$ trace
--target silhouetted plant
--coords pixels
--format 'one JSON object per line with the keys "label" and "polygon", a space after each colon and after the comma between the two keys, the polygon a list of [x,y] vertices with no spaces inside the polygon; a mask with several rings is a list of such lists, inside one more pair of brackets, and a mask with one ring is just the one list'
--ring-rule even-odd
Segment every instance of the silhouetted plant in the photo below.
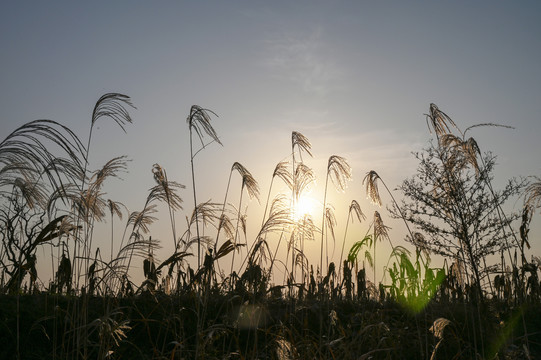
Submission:
{"label": "silhouetted plant", "polygon": [[[342,245],[341,253],[340,258],[340,263],[342,263],[347,236],[349,225],[349,220],[353,221],[352,212],[358,220],[360,222],[361,222],[366,219],[366,217],[362,211],[360,207],[360,206],[356,200],[352,200],[352,201],[349,207],[348,215],[346,223],[346,226],[344,234],[344,239]],[[339,271],[339,279],[340,277],[340,269]],[[346,266],[345,264],[344,267]]]}
{"label": "silhouetted plant", "polygon": [[[323,245],[326,226],[325,219],[329,219],[326,199],[327,197],[327,189],[329,177],[338,191],[344,191],[347,186],[347,181],[351,180],[351,168],[344,157],[334,155],[329,158],[327,166],[326,177],[324,192],[323,206],[322,225],[321,229],[322,233],[320,255],[320,269],[323,269]],[[328,267],[328,251],[326,257]],[[327,223],[333,223],[328,221],[327,221]]]}
{"label": "silhouetted plant", "polygon": [[[327,196],[328,178],[342,191],[352,174],[345,158],[333,155],[327,165],[321,229],[317,229],[310,214],[299,214],[295,206],[315,182],[314,170],[303,162],[303,154],[311,154],[311,144],[303,134],[292,132],[291,163],[281,160],[273,171],[261,224],[255,235],[247,231],[248,221],[243,200],[244,190],[257,199],[260,188],[251,173],[238,162],[231,167],[224,203],[197,202],[194,157],[208,145],[203,137],[220,142],[210,123],[211,112],[195,106],[190,109],[189,131],[198,135],[202,148],[190,144],[194,207],[185,217],[182,233],[177,222],[182,200],[178,192],[184,187],[168,178],[164,168],[155,163],[152,169],[155,184],[148,192],[142,210],[129,213],[121,243],[114,238],[113,216],[122,218],[121,203],[105,198],[104,183],[128,169],[125,157],[114,157],[95,172],[88,169],[89,148],[95,122],[108,116],[122,128],[132,120],[126,110],[131,106],[128,96],[106,93],[95,106],[87,149],[70,130],[54,122],[40,121],[22,127],[0,144],[0,271],[0,291],[15,294],[1,298],[5,323],[0,332],[8,338],[46,339],[43,355],[6,342],[0,349],[0,357],[14,353],[21,358],[51,356],[55,358],[300,358],[441,358],[445,357],[528,358],[538,347],[535,308],[541,298],[538,257],[525,261],[524,250],[530,246],[530,222],[540,200],[537,181],[528,186],[522,216],[502,214],[501,205],[520,191],[522,182],[510,182],[502,192],[492,190],[493,156],[481,156],[477,142],[460,131],[449,117],[432,103],[426,119],[438,142],[417,156],[420,162],[417,175],[401,183],[405,198],[400,207],[379,174],[371,170],[363,180],[369,199],[382,206],[378,185],[383,185],[391,197],[392,214],[404,220],[409,233],[407,238],[417,250],[414,254],[391,237],[378,211],[368,225],[356,200],[349,205],[339,263],[331,260],[330,252],[341,225]],[[151,236],[160,202],[167,205],[174,249],[158,260],[160,242]],[[111,255],[106,262],[92,243],[97,222],[111,220]],[[38,275],[39,247],[51,247],[52,281],[46,289]],[[383,282],[376,285],[376,243],[387,238],[392,249],[383,271]],[[227,201],[232,172],[237,172],[243,177],[238,209]],[[304,250],[304,242],[312,239],[319,230],[321,234],[319,268]],[[487,307],[477,311],[478,287],[498,266],[492,289],[485,287]],[[512,232],[511,221],[522,218],[514,243],[502,241]],[[274,177],[282,179],[288,190],[272,197]],[[430,266],[430,254],[446,255],[442,268]],[[366,230],[364,237],[348,226],[355,216]],[[495,253],[501,256],[501,264],[486,266],[485,255]],[[248,244],[243,261],[234,262],[234,253]],[[220,263],[233,256],[229,273],[220,269]],[[197,268],[188,261],[198,247]],[[366,267],[374,269],[373,282],[367,280]],[[300,282],[296,268],[303,270]],[[39,312],[39,318],[24,321]],[[515,266],[520,254],[522,266]],[[328,263],[323,265],[323,250]],[[473,267],[478,267],[480,282]]]}
{"label": "silhouetted plant", "polygon": [[[194,104],[190,109],[190,113],[187,119],[188,127],[189,125],[190,141],[190,157],[192,180],[194,203],[195,208],[198,204],[196,194],[196,186],[194,168],[194,159],[197,154],[212,142],[216,142],[221,145],[222,144],[218,137],[218,136],[211,124],[211,114],[216,116],[216,114],[210,110],[202,108]],[[199,238],[199,225],[196,219],[196,232],[198,240],[198,268],[201,264],[200,255],[201,257],[201,246]],[[201,148],[194,153],[193,140],[193,132],[195,132],[201,143]],[[211,138],[211,142],[205,144],[202,137],[206,134]]]}
{"label": "silhouetted plant", "polygon": [[[405,198],[401,206],[401,213],[406,220],[413,224],[427,236],[424,246],[435,253],[452,258],[458,255],[468,266],[474,277],[474,285],[482,297],[481,273],[484,269],[484,259],[489,255],[496,253],[509,246],[504,239],[503,228],[508,226],[518,215],[513,214],[503,220],[495,211],[510,198],[520,193],[523,184],[513,179],[509,181],[503,191],[493,192],[487,185],[492,177],[495,159],[490,153],[483,156],[483,168],[478,167],[472,160],[470,152],[451,145],[448,134],[444,133],[441,123],[437,122],[434,129],[439,138],[438,144],[431,143],[423,152],[414,154],[419,161],[418,173],[410,179],[405,180],[399,188],[404,194]],[[408,241],[414,241],[411,237]]]}

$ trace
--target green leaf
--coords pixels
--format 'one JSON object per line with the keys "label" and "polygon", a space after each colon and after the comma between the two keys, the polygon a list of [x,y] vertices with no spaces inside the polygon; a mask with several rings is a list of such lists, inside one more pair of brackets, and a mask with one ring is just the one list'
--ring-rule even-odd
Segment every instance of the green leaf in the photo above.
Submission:
{"label": "green leaf", "polygon": [[370,248],[372,242],[372,238],[370,234],[366,236],[361,240],[355,243],[354,243],[349,252],[348,256],[348,260],[350,263],[354,263],[357,259],[359,253],[362,247],[365,245]]}

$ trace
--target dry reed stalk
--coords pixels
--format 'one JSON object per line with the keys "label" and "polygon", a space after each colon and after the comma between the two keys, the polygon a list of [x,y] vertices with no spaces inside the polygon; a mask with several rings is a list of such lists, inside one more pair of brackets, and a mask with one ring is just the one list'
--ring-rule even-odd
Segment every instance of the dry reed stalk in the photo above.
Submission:
{"label": "dry reed stalk", "polygon": [[[194,168],[194,159],[197,154],[212,142],[216,142],[221,145],[222,145],[217,134],[211,124],[211,114],[217,116],[215,113],[210,110],[202,108],[194,104],[190,109],[190,113],[187,119],[187,123],[189,127],[190,141],[190,158],[192,181],[194,204],[194,208],[198,206],[196,191],[196,186]],[[194,153],[192,132],[196,133],[201,143],[201,148]],[[198,239],[198,269],[201,265],[201,245]],[[205,144],[202,137],[206,134],[211,138],[211,142]],[[197,238],[200,238],[198,221],[196,219],[196,230]]]}

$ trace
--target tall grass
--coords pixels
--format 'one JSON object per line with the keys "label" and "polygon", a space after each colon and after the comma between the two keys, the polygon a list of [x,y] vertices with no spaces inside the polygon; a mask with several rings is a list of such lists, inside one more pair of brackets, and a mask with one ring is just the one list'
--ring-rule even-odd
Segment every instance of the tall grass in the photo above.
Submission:
{"label": "tall grass", "polygon": [[[541,300],[538,257],[526,262],[529,225],[535,208],[539,207],[539,181],[531,182],[525,193],[526,208],[519,231],[513,229],[501,207],[495,208],[515,241],[503,247],[513,268],[484,266],[489,282],[482,285],[479,274],[467,275],[462,252],[444,261],[452,266],[432,266],[429,239],[415,231],[394,194],[374,169],[368,172],[362,182],[371,201],[381,207],[383,203],[377,184],[382,183],[390,198],[391,213],[403,221],[416,253],[407,250],[408,243],[391,237],[382,212],[376,211],[368,223],[358,201],[351,201],[345,223],[335,213],[328,187],[330,181],[338,191],[344,191],[353,174],[346,158],[332,154],[327,161],[321,207],[321,228],[316,228],[312,216],[296,214],[296,205],[315,181],[316,172],[302,154],[312,156],[310,140],[298,131],[291,134],[291,145],[272,173],[260,226],[254,235],[246,230],[249,219],[243,210],[244,192],[259,200],[259,184],[245,166],[235,161],[230,170],[223,203],[198,202],[194,161],[198,153],[213,142],[222,143],[211,123],[212,111],[193,105],[188,116],[193,205],[181,223],[183,185],[169,178],[165,169],[157,163],[151,167],[155,185],[148,190],[141,210],[129,212],[120,201],[105,198],[103,185],[128,170],[128,160],[117,155],[97,170],[88,169],[95,123],[109,117],[123,130],[133,120],[127,110],[133,107],[128,96],[114,93],[102,96],[95,105],[86,147],[71,130],[54,121],[38,120],[19,127],[0,144],[0,237],[1,293],[16,295],[16,358],[31,356],[32,350],[21,347],[23,328],[31,332],[38,328],[44,336],[42,347],[55,358],[251,358],[386,358],[407,357],[421,358],[499,356],[529,356],[540,349],[533,340],[539,337],[525,315],[531,304],[538,305]],[[477,162],[479,150],[474,140],[451,136],[451,130],[459,127],[432,103],[426,120],[441,146],[458,148],[468,165],[482,173],[487,164]],[[164,204],[171,229],[172,249],[161,262],[156,255],[161,243],[152,236],[154,223],[161,215],[158,205]],[[51,247],[53,275],[48,284],[39,281],[36,265],[39,248]],[[27,294],[34,294],[45,314],[27,324],[21,316]],[[95,244],[97,222],[110,221],[109,257]],[[476,293],[471,290],[475,284],[493,306],[478,312],[475,319],[469,315]],[[232,175],[236,172],[241,176],[240,196],[234,207],[228,203]],[[318,238],[320,234],[319,259],[306,250],[305,243]],[[338,264],[332,261],[337,234],[344,231]],[[376,244],[385,239],[391,248],[385,263]],[[281,179],[288,189],[282,193],[273,189],[275,177]],[[124,222],[124,234],[120,239],[115,236],[116,219]],[[519,250],[523,262],[520,270],[510,251]],[[521,345],[515,355],[503,343],[507,342]],[[372,281],[367,280],[365,264],[374,270]],[[143,264],[144,281],[135,283],[140,268]],[[510,327],[495,320],[504,318],[516,325]],[[452,151],[441,157],[452,164]],[[349,222],[356,218],[358,223],[352,231]],[[407,329],[416,329],[413,342]],[[455,329],[459,324],[465,329],[463,335]],[[54,308],[49,307],[49,297],[53,297]],[[381,270],[381,282],[375,275]]]}

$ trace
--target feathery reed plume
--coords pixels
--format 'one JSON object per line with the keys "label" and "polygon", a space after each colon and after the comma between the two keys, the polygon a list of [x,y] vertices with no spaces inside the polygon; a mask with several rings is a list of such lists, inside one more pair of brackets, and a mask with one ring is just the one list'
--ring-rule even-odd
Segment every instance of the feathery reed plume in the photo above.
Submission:
{"label": "feathery reed plume", "polygon": [[[251,260],[258,249],[264,249],[260,246],[265,245],[270,254],[266,240],[267,234],[273,232],[283,232],[284,229],[295,225],[295,223],[291,216],[291,210],[287,203],[287,199],[284,194],[280,194],[272,201],[269,217],[262,226],[256,237],[256,239],[249,252]],[[246,258],[241,266],[245,264]]]}
{"label": "feathery reed plume", "polygon": [[35,174],[44,174],[55,189],[62,187],[66,181],[62,177],[67,176],[68,183],[79,180],[81,170],[64,172],[62,167],[51,166],[60,163],[56,158],[62,158],[61,154],[56,154],[53,150],[49,150],[52,144],[69,157],[61,161],[66,169],[81,169],[85,149],[79,138],[68,128],[52,120],[36,120],[21,126],[7,136],[0,144],[0,162],[2,170],[0,174],[0,183],[4,183],[9,179],[19,177],[8,174],[20,174],[29,179]]}
{"label": "feathery reed plume", "polygon": [[134,230],[133,229],[132,235],[138,233],[139,229],[145,234],[150,232],[150,225],[158,219],[153,215],[157,212],[155,204],[150,204],[145,207],[142,211],[135,211],[130,214],[128,218],[127,225],[132,225]]}
{"label": "feathery reed plume", "polygon": [[258,237],[263,237],[273,229],[281,233],[280,239],[278,243],[270,264],[269,272],[271,272],[276,258],[277,253],[284,235],[283,230],[294,225],[294,221],[291,215],[290,199],[284,194],[278,194],[273,200],[269,214],[269,218],[261,227]]}
{"label": "feathery reed plume", "polygon": [[[234,240],[235,246],[238,242],[238,233],[239,225],[241,225],[243,231],[246,239],[246,217],[241,214],[242,203],[243,197],[244,192],[243,191],[245,187],[251,199],[254,197],[259,201],[259,187],[256,180],[251,174],[244,166],[237,162],[233,164],[232,170],[237,170],[242,177],[242,183],[240,196],[239,201],[238,210],[237,221]],[[233,269],[235,258],[235,251],[233,254],[231,265],[231,269],[230,273],[233,273]]]}
{"label": "feathery reed plume", "polygon": [[461,146],[462,142],[461,138],[451,133],[447,133],[440,136],[440,145],[444,147],[452,147]]}
{"label": "feathery reed plume", "polygon": [[70,182],[78,183],[83,180],[84,175],[83,168],[69,158],[55,157],[48,165],[44,170],[45,172],[56,173],[61,174],[68,179],[73,180]]}
{"label": "feathery reed plume", "polygon": [[[101,186],[100,180],[96,182],[92,189],[85,189],[87,178],[86,176],[89,162],[89,156],[94,127],[98,120],[105,117],[111,119],[126,133],[125,125],[133,122],[126,108],[130,107],[134,108],[129,97],[125,95],[117,93],[109,93],[100,97],[95,105],[92,113],[90,129],[84,156],[83,176],[79,188],[82,196],[89,205],[95,200],[100,200],[96,202],[96,206],[101,200],[101,194],[100,190]],[[88,269],[89,254],[91,243],[92,227],[88,227],[90,229],[86,232],[84,241],[77,241],[77,246],[74,251],[74,268],[80,269],[82,264],[75,264],[80,257],[76,255],[79,251],[79,243],[84,245],[83,251],[87,251],[87,255],[83,254],[83,257],[87,264]],[[104,214],[94,212],[101,217],[98,221],[103,218]],[[80,216],[76,218],[79,223],[81,218]],[[94,174],[96,176],[100,178],[101,174]],[[91,214],[87,212],[85,215],[87,217]],[[117,158],[112,160],[114,164]],[[103,208],[106,204],[103,200]],[[104,178],[110,175],[105,174]],[[97,210],[97,206],[93,207]],[[113,167],[113,164],[108,165]],[[94,181],[98,180],[95,177]]]}
{"label": "feathery reed plume", "polygon": [[433,333],[435,337],[439,339],[443,339],[443,334],[445,327],[451,324],[451,321],[445,318],[439,318],[434,321],[434,322],[432,326],[430,327],[429,331]]}
{"label": "feathery reed plume", "polygon": [[299,163],[296,168],[294,179],[294,185],[293,190],[294,196],[294,200],[298,200],[303,192],[309,189],[311,185],[315,182],[315,176],[313,170],[309,167],[303,164],[304,163]]}
{"label": "feathery reed plume", "polygon": [[126,105],[130,107],[135,108],[129,96],[117,93],[108,93],[100,97],[95,106],[93,112],[91,125],[93,127],[97,120],[103,117],[108,117],[115,121],[120,128],[126,133],[125,127],[126,123],[132,123],[132,119],[127,110],[126,109]]}
{"label": "feathery reed plume", "polygon": [[80,195],[76,201],[75,206],[78,211],[79,218],[83,220],[90,225],[91,225],[93,221],[97,221],[102,222],[105,216],[105,210],[107,206],[105,199],[103,197],[104,193],[98,188],[90,188],[81,192]]}
{"label": "feathery reed plume", "polygon": [[[328,161],[325,184],[323,204],[323,210],[321,232],[320,261],[320,268],[323,272],[323,244],[325,237],[325,229],[326,219],[328,216],[327,204],[326,202],[329,177],[337,189],[337,190],[342,191],[345,189],[347,180],[351,180],[351,169],[344,157],[333,155],[329,157]],[[326,253],[327,263],[326,267],[328,267],[328,246],[326,242]],[[333,235],[333,242],[334,240],[334,232]]]}
{"label": "feathery reed plume", "polygon": [[366,174],[363,180],[362,184],[364,185],[366,182],[366,190],[367,196],[371,201],[372,203],[377,205],[381,207],[382,203],[378,188],[377,181],[380,178],[376,171],[372,170]]}
{"label": "feathery reed plume", "polygon": [[477,143],[475,139],[471,137],[462,144],[462,148],[467,160],[467,162],[469,162],[476,172],[476,175],[479,176],[480,170],[480,168],[477,161],[477,155],[481,156],[481,152]]}
{"label": "feathery reed plume", "polygon": [[[376,284],[376,246],[377,242],[386,239],[390,241],[390,236],[389,238],[388,231],[389,227],[384,224],[378,211],[375,210],[373,220],[373,241],[374,251],[373,256],[374,280],[374,284]],[[391,247],[394,248],[392,245],[391,243]]]}
{"label": "feathery reed plume", "polygon": [[480,173],[480,168],[476,157],[482,155],[475,139],[470,137],[467,141],[452,134],[445,134],[440,137],[440,144],[443,148],[448,150],[445,165],[448,172],[452,172],[463,169],[469,164],[475,171],[477,178]]}
{"label": "feathery reed plume", "polygon": [[[83,153],[85,149],[77,136],[67,127],[57,122],[50,120],[35,120],[21,126],[7,136],[0,144],[0,163],[8,164],[11,163],[28,163],[43,168],[55,157],[51,152],[47,151],[47,147],[45,141],[57,146],[73,161],[80,164],[80,157]],[[12,161],[18,159],[22,161]]]}
{"label": "feathery reed plume", "polygon": [[352,201],[349,208],[349,214],[354,213],[356,216],[359,222],[361,222],[366,219],[366,217],[362,211],[360,207],[360,206],[356,200],[352,200]]}
{"label": "feathery reed plume", "polygon": [[116,215],[121,221],[123,217],[123,215],[121,210],[121,206],[127,209],[125,205],[123,203],[119,202],[111,201],[113,200],[109,199],[108,198],[107,203],[111,216],[111,244],[110,261],[112,262],[113,258],[114,246],[114,215]]}
{"label": "feathery reed plume", "polygon": [[[259,200],[259,189],[256,181],[251,174],[242,164],[236,162],[232,165],[229,176],[224,200],[222,206],[222,214],[225,213],[227,201],[231,180],[232,174],[235,169],[241,176],[242,180],[241,193],[242,197],[242,191],[246,185],[249,194],[251,198],[255,196]],[[219,227],[216,235],[216,239],[214,247],[216,248],[218,244],[220,232],[220,228]]]}
{"label": "feathery reed plume", "polygon": [[[164,202],[173,210],[178,210],[182,209],[182,205],[183,200],[178,193],[178,191],[185,188],[185,186],[177,182],[168,180],[166,175],[162,177],[156,173],[156,163],[153,168],[154,179],[156,180],[157,184],[151,188],[147,197],[147,203],[155,201],[160,201]],[[160,174],[165,174],[164,172]]]}
{"label": "feathery reed plume", "polygon": [[[210,123],[211,119],[210,114],[217,116],[215,113],[210,110],[202,108],[194,104],[190,109],[190,113],[187,119],[187,123],[189,127],[190,137],[190,158],[192,178],[192,183],[194,202],[194,208],[198,205],[196,194],[196,186],[194,170],[194,157],[209,144],[204,144],[203,139],[204,134],[206,134],[213,140],[210,142],[216,142],[221,145],[223,144],[220,141],[216,132]],[[194,153],[193,144],[193,130],[196,133],[201,143],[201,149]],[[198,269],[201,265],[201,244],[198,242]],[[199,223],[196,219],[196,227],[197,239],[200,239],[199,232]],[[197,210],[196,215],[197,217]]]}
{"label": "feathery reed plume", "polygon": [[225,234],[226,238],[226,241],[233,241],[234,239],[234,232],[235,230],[230,218],[226,214],[222,214],[220,217],[219,221],[218,230],[219,231],[223,230]]}
{"label": "feathery reed plume", "polygon": [[201,142],[201,144],[204,148],[206,146],[203,141],[203,136],[206,134],[214,141],[223,146],[216,132],[211,124],[211,114],[217,117],[218,115],[209,109],[205,109],[197,105],[193,105],[190,110],[190,114],[187,120],[190,130],[194,130],[198,136]]}
{"label": "feathery reed plume", "polygon": [[270,184],[266,202],[262,222],[262,226],[264,223],[266,218],[269,202],[270,197],[275,177],[279,177],[290,189],[293,189],[293,178],[292,174],[288,171],[288,167],[289,161],[280,161],[276,166],[273,173]]}
{"label": "feathery reed plume", "polygon": [[120,156],[110,160],[100,169],[93,172],[90,178],[88,188],[81,191],[81,195],[78,204],[79,211],[85,221],[89,222],[94,220],[101,221],[105,218],[105,211],[107,204],[103,196],[104,194],[101,189],[106,179],[110,177],[118,177],[118,171],[126,171],[127,167],[125,156]]}
{"label": "feathery reed plume", "polygon": [[[334,213],[334,209],[331,204],[327,204],[325,212],[325,227],[330,230],[331,237],[333,242],[333,253],[334,251],[335,238],[335,234],[334,230],[337,224],[336,217]],[[326,240],[326,250],[327,264],[328,262],[329,255],[328,244]]]}
{"label": "feathery reed plume", "polygon": [[450,132],[450,126],[457,128],[456,125],[450,117],[438,108],[435,104],[431,103],[430,106],[430,114],[425,114],[427,123],[431,134],[433,130],[438,138],[441,136]]}
{"label": "feathery reed plume", "polygon": [[331,180],[335,186],[339,191],[344,191],[347,187],[347,181],[352,180],[351,168],[344,157],[332,155],[328,161],[327,171]]}
{"label": "feathery reed plume", "polygon": [[218,203],[214,203],[209,200],[199,204],[193,211],[189,220],[189,225],[192,226],[197,221],[201,221],[204,227],[216,223],[219,219],[221,223],[217,226],[222,226],[220,213],[222,204]]}
{"label": "feathery reed plume", "polygon": [[[150,232],[150,225],[158,219],[154,215],[157,211],[156,204],[151,204],[152,198],[152,191],[147,198],[145,205],[142,211],[135,211],[130,214],[126,225],[126,229],[132,224],[132,230],[127,243],[126,247],[131,243],[140,240],[142,237],[141,232],[145,234]],[[125,267],[126,271],[123,276],[127,276],[127,271],[129,270],[134,252],[133,250],[128,257],[128,263]],[[124,239],[123,238],[120,247],[123,248]]]}
{"label": "feathery reed plume", "polygon": [[118,177],[118,172],[127,172],[127,161],[126,156],[120,156],[114,158],[110,160],[100,169],[94,172],[92,176],[89,181],[89,186],[96,188],[101,188],[105,180],[110,177]]}
{"label": "feathery reed plume", "polygon": [[[366,186],[367,196],[371,199],[372,203],[376,204],[380,206],[382,205],[381,199],[378,188],[378,179],[382,183],[387,192],[391,198],[394,208],[398,213],[400,218],[403,220],[406,227],[411,238],[414,237],[412,232],[404,215],[393,194],[388,187],[381,177],[373,170],[367,173],[367,174],[363,180],[363,185],[366,181]],[[386,229],[387,227],[383,226],[379,226],[383,224],[380,216],[377,210],[374,221],[374,248],[378,235],[381,230],[381,235],[389,241],[392,248],[393,246],[390,239],[387,235]],[[424,260],[421,257],[421,259],[424,264]],[[377,225],[379,228],[375,229]]]}
{"label": "feathery reed plume", "polygon": [[[366,220],[366,217],[362,211],[360,206],[356,200],[352,200],[350,206],[349,205],[348,217],[346,222],[346,226],[344,234],[344,238],[341,251],[340,260],[339,264],[343,264],[343,257],[347,236],[349,225],[350,217],[353,223],[353,219],[352,215],[353,213],[360,223],[364,220]],[[339,270],[339,279],[340,279],[342,268],[340,265]]]}
{"label": "feathery reed plume", "polygon": [[[131,117],[126,109],[126,106],[135,108],[131,102],[129,96],[117,93],[109,93],[100,97],[96,103],[92,114],[91,123],[85,155],[85,162],[83,172],[83,177],[80,189],[84,192],[90,147],[94,126],[98,120],[104,117],[107,117],[111,119],[126,133],[125,126],[128,123],[132,123]],[[103,168],[104,175],[103,178],[107,177],[109,172],[115,173],[118,168],[125,169],[125,157],[118,157],[113,159],[107,164]],[[102,186],[99,180],[96,184],[98,188]],[[102,177],[102,174],[93,174],[97,177]]]}
{"label": "feathery reed plume", "polygon": [[384,224],[378,211],[374,211],[374,226],[373,224],[374,231],[374,236],[375,240],[382,238],[383,239],[389,239],[388,231],[389,227],[385,225]]}
{"label": "feathery reed plume", "polygon": [[247,215],[245,214],[241,216],[240,220],[241,228],[243,232],[245,239],[247,235]]}
{"label": "feathery reed plume", "polygon": [[236,161],[233,165],[232,170],[237,170],[242,177],[242,188],[246,188],[250,198],[256,198],[259,202],[259,187],[257,182],[250,172],[241,164]]}
{"label": "feathery reed plume", "polygon": [[165,201],[168,207],[170,221],[172,232],[174,248],[176,252],[177,246],[176,224],[175,217],[175,211],[182,209],[181,203],[183,201],[178,193],[179,190],[185,188],[185,186],[177,182],[168,180],[166,170],[158,164],[154,164],[152,170],[154,179],[157,184],[151,191],[152,196],[159,200]]}
{"label": "feathery reed plume", "polygon": [[[0,167],[0,194],[6,194],[6,196],[11,192],[11,188],[14,182],[20,177],[27,180],[36,179],[38,175],[35,171],[29,164],[17,163],[10,163],[4,165]],[[10,190],[3,190],[4,187],[8,187]]]}
{"label": "feathery reed plume", "polygon": [[525,191],[525,203],[533,208],[537,208],[541,206],[541,178],[535,176],[535,181],[529,184],[527,187]]}
{"label": "feathery reed plume", "polygon": [[[308,183],[303,183],[299,184],[297,180],[308,180],[305,178],[301,179],[297,176],[303,173],[306,173],[305,169],[301,169],[301,173],[298,173],[298,167],[297,162],[295,158],[295,149],[296,147],[299,154],[300,159],[299,166],[303,166],[302,151],[306,151],[308,155],[312,156],[311,149],[311,144],[308,139],[308,138],[299,132],[294,131],[292,132],[291,143],[292,171],[291,170],[293,184],[291,188],[292,190],[291,203],[291,209],[296,209],[296,203],[300,196],[301,191]],[[294,261],[295,257],[295,248],[291,246],[292,254],[292,272],[295,267]],[[295,237],[292,233],[293,242]],[[289,247],[288,249],[288,255],[289,253]]]}
{"label": "feathery reed plume", "polygon": [[271,208],[270,212],[269,217],[265,223],[261,228],[257,236],[259,238],[264,237],[264,235],[270,232],[277,231],[281,231],[285,228],[293,225],[294,223],[291,217],[291,212],[289,207],[283,205],[282,200],[276,200]]}
{"label": "feathery reed plume", "polygon": [[276,177],[280,178],[290,189],[293,187],[293,178],[291,173],[289,172],[288,167],[289,162],[287,161],[282,161],[277,164],[273,173],[273,178]]}
{"label": "feathery reed plume", "polygon": [[74,184],[67,184],[62,187],[54,189],[54,191],[49,195],[48,200],[46,207],[47,212],[49,216],[51,216],[58,211],[59,207],[57,206],[57,202],[60,201],[64,204],[69,203],[73,205],[78,203],[80,198],[80,192],[78,186]]}
{"label": "feathery reed plume", "polygon": [[319,231],[313,221],[313,218],[309,214],[305,214],[301,219],[296,221],[294,225],[294,231],[296,231],[303,240],[313,241],[315,238],[314,233],[319,232]]}
{"label": "feathery reed plume", "polygon": [[299,132],[293,131],[292,134],[292,149],[293,153],[296,145],[297,148],[302,161],[302,150],[306,151],[310,156],[312,156],[311,149],[311,144],[307,137],[306,137],[302,134]]}
{"label": "feathery reed plume", "polygon": [[13,191],[15,197],[20,196],[24,199],[25,203],[30,209],[34,209],[36,207],[45,208],[47,203],[46,190],[45,186],[41,182],[31,181],[25,178],[16,178],[13,182]]}
{"label": "feathery reed plume", "polygon": [[110,200],[109,198],[107,201],[108,207],[110,211],[111,215],[116,215],[121,221],[123,217],[123,215],[121,210],[121,206],[125,208],[126,208],[124,204],[120,202]]}
{"label": "feathery reed plume", "polygon": [[[253,264],[260,263],[264,260],[266,262],[268,258],[272,255],[270,248],[267,242],[264,238],[257,238],[252,249],[249,254],[248,259],[248,264]],[[266,255],[268,252],[269,256]]]}

